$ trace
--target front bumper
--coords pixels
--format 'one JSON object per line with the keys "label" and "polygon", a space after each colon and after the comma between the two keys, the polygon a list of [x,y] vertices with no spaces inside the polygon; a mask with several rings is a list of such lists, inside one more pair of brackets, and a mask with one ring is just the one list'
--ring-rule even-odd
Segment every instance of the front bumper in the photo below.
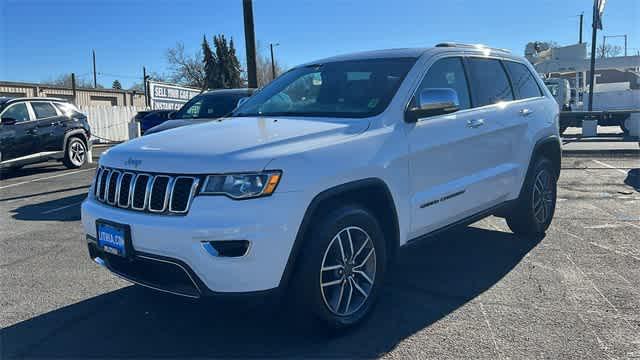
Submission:
{"label": "front bumper", "polygon": [[[241,201],[236,201],[220,196],[196,196],[187,215],[183,216],[157,215],[116,208],[89,198],[82,203],[82,221],[90,251],[92,257],[118,275],[143,285],[183,295],[208,295],[218,293],[234,293],[261,292],[279,287],[306,207],[301,193],[278,193],[270,197]],[[95,244],[96,234],[96,220],[105,220],[130,226],[134,260],[136,271],[145,271],[144,262],[165,262],[182,269],[191,278],[197,290],[197,294],[187,291],[176,291],[156,282],[150,283],[147,276],[133,276],[131,272],[123,275],[123,263],[115,264],[121,260],[98,250]],[[205,246],[211,241],[226,241],[247,239],[250,243],[248,253],[239,257],[219,257]],[[148,272],[155,271],[149,265]]]}

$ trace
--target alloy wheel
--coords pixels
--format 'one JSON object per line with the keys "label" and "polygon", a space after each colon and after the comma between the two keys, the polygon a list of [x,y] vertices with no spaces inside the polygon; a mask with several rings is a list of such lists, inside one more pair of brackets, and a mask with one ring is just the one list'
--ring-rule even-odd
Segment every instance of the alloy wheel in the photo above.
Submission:
{"label": "alloy wheel", "polygon": [[543,224],[547,221],[552,214],[554,198],[554,194],[553,179],[547,170],[542,170],[537,175],[534,183],[533,194],[533,211],[535,219],[538,223]]}
{"label": "alloy wheel", "polygon": [[320,288],[325,306],[333,313],[339,316],[348,316],[354,314],[365,304],[371,293],[375,282],[376,268],[376,254],[373,242],[368,233],[360,227],[350,226],[339,231],[333,238],[326,249],[322,262],[322,267],[320,273]]}
{"label": "alloy wheel", "polygon": [[71,145],[69,151],[69,157],[71,161],[74,165],[79,166],[83,165],[85,160],[86,154],[86,149],[84,145],[81,141],[74,141]]}

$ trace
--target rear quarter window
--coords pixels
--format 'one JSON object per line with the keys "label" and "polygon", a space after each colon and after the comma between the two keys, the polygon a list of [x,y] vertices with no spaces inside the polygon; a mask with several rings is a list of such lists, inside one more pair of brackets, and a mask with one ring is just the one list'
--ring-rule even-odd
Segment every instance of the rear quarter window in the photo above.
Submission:
{"label": "rear quarter window", "polygon": [[511,61],[505,61],[504,63],[509,73],[511,80],[517,99],[522,99],[533,98],[542,96],[542,93],[533,75],[525,65]]}

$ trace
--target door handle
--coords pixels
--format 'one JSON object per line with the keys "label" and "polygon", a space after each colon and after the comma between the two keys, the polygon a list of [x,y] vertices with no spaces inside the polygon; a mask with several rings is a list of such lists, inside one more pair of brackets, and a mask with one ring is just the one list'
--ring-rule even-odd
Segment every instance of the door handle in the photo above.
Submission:
{"label": "door handle", "polygon": [[467,123],[467,127],[470,128],[477,128],[484,125],[485,123],[483,119],[474,119],[472,120],[468,120]]}
{"label": "door handle", "polygon": [[531,115],[532,113],[533,115],[533,110],[532,110],[528,108],[523,108],[525,109],[521,109],[519,112],[520,115],[526,117]]}

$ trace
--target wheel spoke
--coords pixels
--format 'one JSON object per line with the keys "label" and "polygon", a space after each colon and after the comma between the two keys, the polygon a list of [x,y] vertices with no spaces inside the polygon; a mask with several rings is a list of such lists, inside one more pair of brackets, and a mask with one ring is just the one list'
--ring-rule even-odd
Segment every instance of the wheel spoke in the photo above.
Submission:
{"label": "wheel spoke", "polygon": [[328,271],[340,269],[343,269],[344,267],[343,265],[339,264],[335,265],[334,265],[323,267],[322,270],[323,272]]}
{"label": "wheel spoke", "polygon": [[365,265],[373,253],[374,253],[375,249],[374,250],[373,246],[367,254],[364,260],[358,265],[353,268],[355,269],[359,269]]}
{"label": "wheel spoke", "polygon": [[367,293],[359,286],[354,278],[351,278],[349,279],[352,284],[352,286],[356,288],[357,291],[361,293],[361,294],[365,299],[368,297],[368,293]]}
{"label": "wheel spoke", "polygon": [[369,284],[373,285],[373,281],[364,271],[358,270],[354,270],[353,272],[363,277]]}
{"label": "wheel spoke", "polygon": [[325,287],[337,285],[341,283],[343,281],[340,279],[332,281],[331,281],[324,283],[320,284],[323,286],[321,287]]}
{"label": "wheel spoke", "polygon": [[341,311],[340,310],[340,305],[341,305],[344,292],[344,287],[345,289],[346,282],[342,281],[342,283],[339,294],[337,304],[334,310],[337,312]]}
{"label": "wheel spoke", "polygon": [[366,247],[370,240],[371,239],[367,236],[363,243],[354,256],[353,258],[354,262],[357,258]]}
{"label": "wheel spoke", "polygon": [[341,260],[342,262],[346,262],[346,259],[344,249],[342,243],[341,237],[341,233],[338,233],[337,237],[337,241],[341,255]]}
{"label": "wheel spoke", "polygon": [[349,291],[347,299],[347,301],[345,309],[345,313],[349,313],[349,310],[351,303],[353,292],[353,286],[350,281],[346,282],[349,283]]}
{"label": "wheel spoke", "polygon": [[353,242],[349,228],[347,228],[346,231],[348,239],[350,251],[350,258],[347,260],[352,261],[354,260],[354,249]]}

